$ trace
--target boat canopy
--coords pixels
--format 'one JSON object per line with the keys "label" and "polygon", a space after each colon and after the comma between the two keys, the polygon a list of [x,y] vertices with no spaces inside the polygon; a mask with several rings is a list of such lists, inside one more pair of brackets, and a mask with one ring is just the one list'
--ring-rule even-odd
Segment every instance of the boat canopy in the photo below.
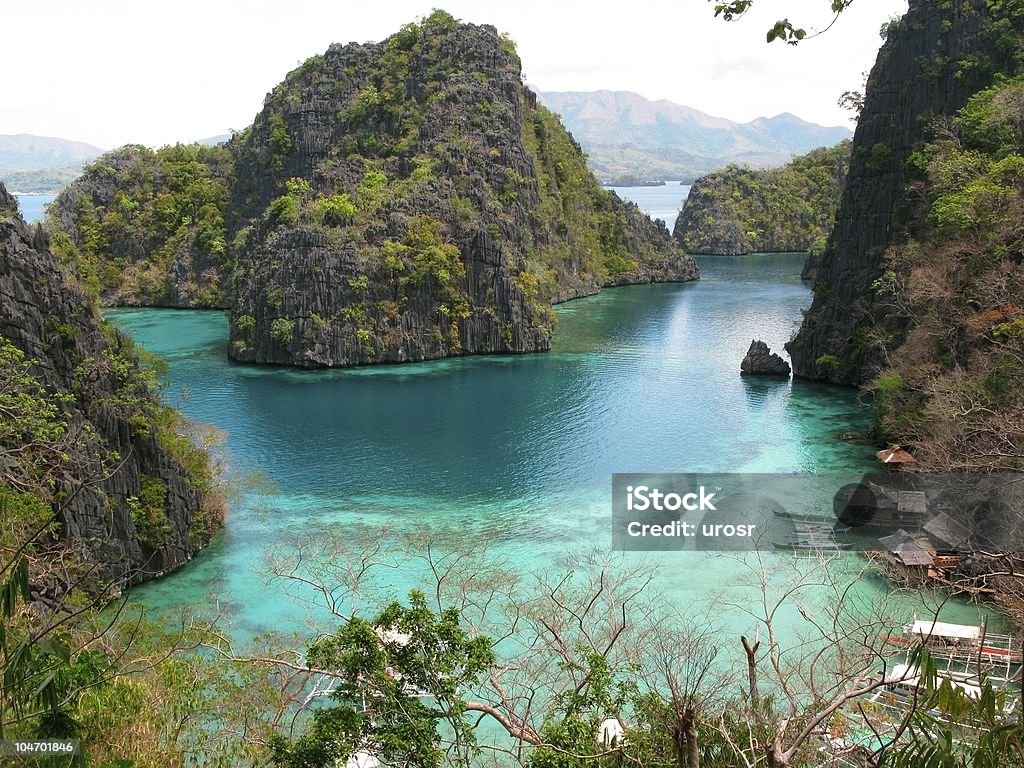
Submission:
{"label": "boat canopy", "polygon": [[[910,689],[915,689],[921,687],[921,681],[918,669],[907,664],[897,664],[888,671],[885,677],[885,682],[890,685],[898,685]],[[982,689],[979,685],[947,676],[939,675],[937,683],[948,682],[952,687],[961,691],[968,697],[976,700],[981,698]]]}
{"label": "boat canopy", "polygon": [[908,633],[926,638],[942,638],[960,640],[979,641],[981,637],[981,626],[963,625],[935,621],[915,620]]}

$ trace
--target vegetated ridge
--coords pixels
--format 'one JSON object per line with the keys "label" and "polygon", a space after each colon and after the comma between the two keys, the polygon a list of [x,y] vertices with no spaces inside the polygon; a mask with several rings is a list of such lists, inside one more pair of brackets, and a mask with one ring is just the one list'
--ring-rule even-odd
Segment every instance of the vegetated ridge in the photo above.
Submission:
{"label": "vegetated ridge", "polygon": [[924,467],[942,470],[1024,466],[1024,254],[1024,82],[1024,5],[1021,1],[936,3],[912,0],[905,18],[892,24],[868,81],[864,106],[854,139],[850,171],[835,226],[824,253],[812,305],[797,336],[788,344],[796,375],[847,384],[863,384],[877,394],[877,434],[911,448]]}
{"label": "vegetated ridge", "polygon": [[808,122],[788,113],[739,123],[665,100],[651,101],[633,92],[600,90],[591,92],[538,92],[539,100],[558,115],[588,155],[588,163],[602,182],[618,184],[633,180],[677,180],[689,183],[698,177],[732,164],[766,167],[778,166],[817,147],[831,146],[852,136],[846,127],[825,127]]}
{"label": "vegetated ridge", "polygon": [[230,355],[239,361],[319,367],[419,360],[474,353],[547,350],[555,319],[551,303],[593,293],[603,286],[697,278],[696,265],[673,242],[667,230],[598,184],[573,138],[522,83],[520,63],[513,45],[492,27],[461,24],[441,10],[380,43],[337,45],[303,63],[269,94],[253,125],[220,147],[173,147],[155,152],[132,146],[103,157],[56,200],[51,220],[56,248],[80,265],[105,303],[229,307],[232,311]]}
{"label": "vegetated ridge", "polygon": [[779,168],[757,169],[733,165],[698,179],[693,185],[677,220],[673,235],[686,252],[698,254],[740,255],[752,252],[798,252],[821,253],[831,230],[849,163],[850,141],[844,141],[834,147],[817,149]]}
{"label": "vegetated ridge", "polygon": [[72,583],[87,583],[94,589],[132,584],[180,567],[207,543],[222,519],[223,508],[207,451],[189,438],[190,429],[177,412],[161,404],[155,395],[157,370],[151,359],[144,362],[129,340],[100,320],[94,300],[83,290],[72,268],[54,258],[43,228],[31,229],[17,213],[17,202],[0,183],[0,414],[0,502],[4,523],[0,538],[0,562],[36,533],[31,579],[40,598],[54,598]]}

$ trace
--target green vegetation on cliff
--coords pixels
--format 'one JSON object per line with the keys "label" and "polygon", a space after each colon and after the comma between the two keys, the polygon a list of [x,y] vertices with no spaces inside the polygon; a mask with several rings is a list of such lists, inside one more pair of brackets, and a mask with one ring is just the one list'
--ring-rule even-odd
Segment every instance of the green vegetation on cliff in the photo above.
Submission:
{"label": "green vegetation on cliff", "polygon": [[50,221],[60,253],[83,269],[106,303],[230,307],[234,317],[229,354],[237,360],[318,367],[429,359],[459,354],[547,350],[555,321],[551,303],[596,292],[606,285],[697,278],[695,263],[677,248],[666,231],[598,184],[573,138],[522,83],[520,62],[513,44],[491,27],[462,24],[441,10],[379,43],[331,47],[300,65],[269,93],[254,123],[222,147],[170,147],[155,153],[132,147],[103,157],[54,203]]}
{"label": "green vegetation on cliff", "polygon": [[906,17],[888,26],[886,42],[870,75],[852,152],[850,171],[834,230],[824,251],[812,305],[797,336],[788,345],[797,375],[863,385],[876,395],[876,435],[910,448],[924,467],[934,470],[1017,468],[1024,466],[1024,401],[1019,383],[1024,375],[1024,275],[1021,245],[1024,234],[1024,83],[1024,1],[911,3]]}
{"label": "green vegetation on cliff", "polygon": [[53,232],[53,249],[66,262],[76,266],[92,292],[108,304],[180,305],[202,307],[221,305],[227,243],[225,216],[233,174],[233,158],[224,147],[196,145],[173,145],[154,151],[142,146],[128,146],[105,155],[86,168],[82,177],[58,196],[49,224]]}
{"label": "green vegetation on cliff", "polygon": [[59,262],[50,249],[45,231],[30,229],[13,210],[13,200],[0,185],[3,216],[0,220],[0,410],[0,488],[35,500],[30,506],[49,509],[58,525],[53,539],[75,547],[74,559],[96,570],[95,580],[118,585],[135,583],[183,564],[208,541],[222,514],[222,503],[215,489],[216,478],[205,448],[189,437],[193,431],[176,411],[159,402],[158,391],[162,365],[100,319],[95,299],[84,289],[77,275]]}
{"label": "green vegetation on cliff", "polygon": [[[141,714],[167,689],[153,680],[126,678],[152,666],[152,647],[138,648],[140,621],[122,625],[100,613],[126,587],[180,567],[208,543],[223,519],[224,504],[207,448],[180,414],[160,402],[157,395],[161,366],[99,318],[97,304],[75,273],[53,255],[43,229],[30,229],[20,217],[14,200],[0,184],[0,738],[81,738],[89,757],[108,754],[113,743],[122,755],[138,749],[140,729],[170,719]],[[187,689],[179,684],[170,691],[176,697]]]}
{"label": "green vegetation on cliff", "polygon": [[675,226],[673,236],[688,253],[736,255],[754,252],[821,252],[833,225],[849,163],[850,141],[845,141],[833,147],[817,149],[778,168],[756,169],[734,165],[699,178],[693,185]]}
{"label": "green vegetation on cliff", "polygon": [[879,302],[888,306],[900,321],[878,332],[888,362],[870,385],[877,394],[877,426],[882,435],[914,447],[919,460],[936,469],[1024,468],[1024,277],[1024,78],[1015,78],[978,92],[944,129],[941,137],[910,157],[913,185],[925,213],[921,230],[909,241],[892,246],[885,255],[883,274],[873,284]]}
{"label": "green vegetation on cliff", "polygon": [[[924,242],[941,247],[956,234],[957,219],[967,214],[962,203],[973,193],[963,188],[948,196],[926,178],[930,159],[920,154],[928,144],[938,143],[967,126],[956,127],[957,113],[978,93],[1023,71],[1024,4],[1020,0],[941,2],[912,1],[905,17],[886,26],[885,41],[869,76],[851,154],[850,169],[834,227],[820,261],[814,300],[796,337],[787,345],[796,375],[855,385],[868,383],[892,362],[903,356],[899,348],[911,318],[885,287],[890,271],[899,283],[907,276],[890,262],[892,249]],[[963,170],[980,193],[1005,194],[976,174],[982,173],[968,163]],[[990,213],[977,213],[983,230],[993,225]],[[971,151],[992,151],[992,146],[971,147]],[[967,275],[972,284],[981,285],[977,275]],[[961,460],[950,455],[950,467]],[[990,257],[998,261],[998,251],[990,251]],[[942,196],[934,213],[931,206]]]}

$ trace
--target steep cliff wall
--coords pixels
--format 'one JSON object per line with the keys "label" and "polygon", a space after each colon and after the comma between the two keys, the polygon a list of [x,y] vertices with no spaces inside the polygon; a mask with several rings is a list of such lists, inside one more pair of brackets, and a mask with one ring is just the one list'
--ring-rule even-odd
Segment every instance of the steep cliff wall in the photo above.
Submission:
{"label": "steep cliff wall", "polygon": [[485,352],[528,352],[547,349],[553,324],[552,302],[596,292],[603,285],[696,277],[695,265],[673,247],[666,231],[652,231],[636,213],[598,186],[571,137],[522,85],[520,65],[513,48],[490,27],[458,24],[442,13],[375,45],[333,46],[295,71],[271,94],[251,130],[237,143],[239,177],[231,210],[235,227],[252,229],[238,247],[231,354],[236,360],[322,366],[415,360]]}
{"label": "steep cliff wall", "polygon": [[74,262],[89,291],[107,305],[195,307],[226,307],[230,267],[227,255],[226,209],[234,172],[234,160],[227,148],[196,145],[174,145],[155,151],[142,146],[130,145],[106,154],[85,169],[84,174],[54,199],[47,224],[52,233],[54,250],[66,261]]}
{"label": "steep cliff wall", "polygon": [[[252,126],[228,142],[232,163],[200,156],[183,182],[173,171],[149,172],[155,183],[138,185],[135,159],[104,158],[54,206],[55,240],[69,259],[94,263],[105,301],[193,306],[201,302],[232,308],[230,355],[238,361],[320,367],[429,359],[462,354],[547,350],[555,319],[551,303],[597,292],[604,285],[697,279],[696,264],[674,244],[667,230],[601,187],[586,166],[582,151],[558,120],[524,87],[515,48],[492,27],[461,24],[440,10],[380,43],[331,47],[290,73],[267,97]],[[144,221],[147,208],[172,211],[159,239],[119,237],[121,220]],[[161,202],[166,197],[184,200],[177,205]]]}
{"label": "steep cliff wall", "polygon": [[798,376],[855,385],[864,381],[880,366],[883,352],[877,338],[901,333],[905,323],[873,286],[882,274],[885,249],[912,236],[921,227],[924,213],[909,183],[908,157],[936,134],[936,126],[959,110],[971,95],[992,82],[999,73],[1014,73],[1019,67],[1016,41],[1022,22],[1019,2],[991,3],[980,0],[961,2],[931,2],[911,0],[906,17],[892,26],[868,79],[865,102],[854,138],[850,170],[835,225],[823,255],[814,300],[797,336],[787,345]]}
{"label": "steep cliff wall", "polygon": [[756,169],[734,165],[699,178],[694,182],[676,223],[673,236],[687,253],[737,255],[755,252],[778,252],[821,251],[832,227],[849,164],[850,143],[846,141],[833,147],[817,149],[777,168]]}
{"label": "steep cliff wall", "polygon": [[[70,548],[83,567],[92,569],[89,583],[135,583],[181,566],[206,544],[219,523],[220,512],[206,455],[179,434],[185,428],[176,413],[159,404],[151,390],[152,376],[142,368],[129,342],[97,318],[94,302],[81,287],[76,276],[54,258],[45,231],[29,228],[17,213],[17,203],[0,184],[0,389],[10,410],[4,410],[5,428],[0,431],[0,489],[14,524],[17,509],[30,502],[57,510],[55,537]],[[17,413],[27,421],[18,427]]]}

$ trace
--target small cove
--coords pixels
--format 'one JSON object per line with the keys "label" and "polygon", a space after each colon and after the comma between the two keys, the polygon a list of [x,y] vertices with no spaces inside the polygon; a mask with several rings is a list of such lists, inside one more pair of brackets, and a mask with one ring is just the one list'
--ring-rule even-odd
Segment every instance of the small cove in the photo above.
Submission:
{"label": "small cove", "polygon": [[[191,417],[214,425],[226,433],[224,451],[231,473],[259,472],[275,485],[273,494],[239,499],[214,544],[180,572],[133,590],[132,598],[157,611],[216,609],[227,616],[238,637],[301,626],[306,608],[267,586],[265,560],[288,538],[315,542],[324,532],[385,523],[400,531],[432,530],[452,544],[471,532],[490,539],[495,552],[514,561],[542,567],[573,548],[610,548],[610,484],[613,471],[802,472],[860,471],[872,467],[872,447],[839,440],[841,432],[866,429],[871,414],[853,391],[803,382],[751,382],[740,378],[737,367],[752,337],[762,338],[776,349],[791,335],[810,294],[798,278],[802,256],[775,254],[701,258],[702,280],[697,283],[624,287],[559,306],[559,325],[550,353],[523,356],[462,358],[427,363],[316,372],[236,365],[226,358],[227,319],[224,313],[151,309],[110,311],[106,314],[141,345],[169,361],[167,399]],[[724,600],[739,606],[753,598],[749,575],[736,559],[716,553],[659,553],[661,572],[655,589],[698,612]],[[750,623],[741,611],[722,610],[717,618],[724,630],[745,631]],[[951,603],[943,615],[950,620],[977,622],[977,608]],[[866,601],[886,595],[885,584],[872,576],[857,584]],[[396,597],[413,585],[414,574],[397,572],[391,586]],[[924,607],[907,597],[906,619]],[[853,555],[843,565],[855,573],[860,564]]]}

